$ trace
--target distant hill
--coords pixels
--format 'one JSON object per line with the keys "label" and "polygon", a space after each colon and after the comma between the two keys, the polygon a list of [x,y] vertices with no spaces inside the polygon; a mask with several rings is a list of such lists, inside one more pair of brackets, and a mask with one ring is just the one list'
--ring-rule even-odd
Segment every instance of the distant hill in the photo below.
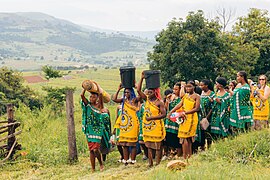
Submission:
{"label": "distant hill", "polygon": [[142,38],[144,39],[155,40],[155,36],[160,32],[156,30],[157,31],[121,31],[106,29],[99,28],[91,26],[83,25],[81,26],[83,27],[90,30],[91,31],[103,32],[111,34],[109,33],[120,33],[131,36],[136,37]]}
{"label": "distant hill", "polygon": [[[19,60],[31,60],[35,61],[46,60],[56,60],[79,61],[85,61],[91,64],[97,63],[102,64],[104,59],[110,59],[111,62],[114,62],[115,58],[120,60],[126,57],[133,58],[129,61],[138,60],[136,55],[140,54],[140,57],[145,56],[143,61],[145,61],[147,51],[151,50],[154,43],[152,41],[135,36],[131,36],[121,33],[112,32],[112,33],[93,31],[65,20],[55,18],[55,17],[43,13],[35,12],[31,12],[27,13],[0,13],[0,60],[8,60],[12,59]],[[124,52],[121,57],[118,53],[113,52]],[[5,61],[0,64],[4,64],[8,61]]]}

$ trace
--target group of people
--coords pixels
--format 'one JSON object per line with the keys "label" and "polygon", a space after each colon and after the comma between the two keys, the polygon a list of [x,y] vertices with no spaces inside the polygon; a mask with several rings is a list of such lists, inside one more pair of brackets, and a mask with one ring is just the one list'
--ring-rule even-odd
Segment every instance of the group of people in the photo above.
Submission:
{"label": "group of people", "polygon": [[[95,158],[97,158],[100,164],[100,170],[104,169],[103,161],[107,152],[101,153],[102,149],[108,149],[111,143],[116,144],[121,157],[119,161],[126,165],[136,163],[136,155],[140,149],[144,151],[145,159],[148,159],[149,167],[153,166],[153,161],[155,158],[156,164],[160,163],[161,159],[167,159],[173,152],[177,156],[186,159],[190,157],[193,153],[211,146],[212,141],[225,138],[230,135],[236,135],[240,132],[246,131],[252,128],[257,129],[268,126],[269,107],[268,100],[270,90],[267,84],[267,77],[264,75],[259,75],[258,83],[250,82],[247,78],[247,74],[243,71],[239,71],[236,80],[228,84],[226,79],[222,77],[218,77],[215,82],[215,90],[210,80],[205,79],[198,83],[192,80],[185,82],[177,82],[174,86],[172,90],[166,90],[162,99],[159,88],[149,88],[142,91],[142,83],[145,78],[143,72],[139,82],[135,88],[124,88],[120,84],[116,93],[112,96],[112,100],[120,105],[117,108],[117,118],[115,123],[113,132],[111,134],[110,119],[110,115],[108,109],[104,108],[102,100],[102,92],[95,93],[91,93],[90,100],[85,99],[85,90],[81,93],[83,114],[83,131],[86,135],[90,152],[90,158],[93,172],[95,169]],[[177,121],[173,120],[172,116],[176,111],[179,115]],[[118,97],[121,89],[125,89],[122,97]],[[113,133],[116,138],[108,139]]]}

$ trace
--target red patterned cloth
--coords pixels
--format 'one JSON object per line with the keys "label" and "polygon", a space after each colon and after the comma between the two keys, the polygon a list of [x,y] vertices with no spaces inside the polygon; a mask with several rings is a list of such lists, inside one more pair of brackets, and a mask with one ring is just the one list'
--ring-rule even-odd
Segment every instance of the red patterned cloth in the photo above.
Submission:
{"label": "red patterned cloth", "polygon": [[154,91],[156,97],[160,100],[162,99],[161,96],[160,92],[160,88],[155,88]]}
{"label": "red patterned cloth", "polygon": [[88,142],[88,146],[89,150],[96,150],[100,148],[100,143],[94,142]]}

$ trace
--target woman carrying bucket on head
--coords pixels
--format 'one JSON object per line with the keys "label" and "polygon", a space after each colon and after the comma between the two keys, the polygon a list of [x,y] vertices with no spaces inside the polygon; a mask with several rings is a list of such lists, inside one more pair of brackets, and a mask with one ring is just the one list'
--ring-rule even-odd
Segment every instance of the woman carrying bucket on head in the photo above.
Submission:
{"label": "woman carrying bucket on head", "polygon": [[[161,144],[164,139],[166,135],[165,127],[164,125],[163,118],[166,117],[166,112],[164,104],[161,99],[160,91],[159,88],[160,84],[159,79],[159,71],[144,71],[142,74],[141,79],[138,85],[138,93],[145,101],[146,99],[143,120],[143,139],[147,148],[148,148],[148,152],[149,166],[152,167],[153,165],[153,154],[156,153],[156,164],[159,164],[161,159]],[[143,79],[146,79],[146,85],[148,90],[146,95],[141,90]]]}
{"label": "woman carrying bucket on head", "polygon": [[138,105],[138,101],[134,92],[133,88],[125,88],[124,91],[124,95],[122,98],[118,98],[119,91],[123,88],[120,84],[116,93],[113,97],[112,100],[117,103],[122,103],[122,112],[117,119],[115,127],[119,127],[120,131],[118,143],[120,145],[123,147],[123,151],[124,159],[122,162],[126,165],[127,165],[129,158],[129,147],[131,147],[131,164],[133,164],[137,161],[135,160],[136,156],[136,144],[138,140],[139,127],[139,123],[138,118],[136,113],[139,109]]}
{"label": "woman carrying bucket on head", "polygon": [[[124,160],[121,161],[126,165],[129,163],[129,148],[131,148],[131,159],[130,163],[133,164],[137,161],[135,160],[136,156],[136,144],[138,140],[139,126],[139,121],[136,113],[139,109],[138,103],[140,99],[136,97],[133,87],[134,85],[134,81],[130,83],[132,84],[126,85],[128,84],[124,83],[125,89],[123,86],[121,82],[120,84],[117,91],[113,96],[112,100],[117,103],[122,103],[121,112],[121,113],[117,119],[115,126],[115,127],[120,129],[118,144],[122,146],[123,148],[123,152]],[[118,95],[121,89],[122,89],[124,88],[124,94],[122,98],[118,98]],[[122,82],[124,77],[121,77]],[[120,67],[120,71],[123,70]]]}

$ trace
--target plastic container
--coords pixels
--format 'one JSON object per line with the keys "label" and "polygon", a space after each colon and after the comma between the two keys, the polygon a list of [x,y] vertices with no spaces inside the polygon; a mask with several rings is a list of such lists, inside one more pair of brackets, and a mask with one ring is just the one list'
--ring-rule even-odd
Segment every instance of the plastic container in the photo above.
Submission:
{"label": "plastic container", "polygon": [[149,89],[159,88],[160,86],[160,70],[145,70],[144,73],[145,78],[146,82],[146,88]]}
{"label": "plastic container", "polygon": [[170,119],[172,121],[177,123],[178,124],[182,124],[184,122],[185,118],[180,117],[182,113],[183,112],[175,112],[171,114]]}
{"label": "plastic container", "polygon": [[136,68],[132,66],[124,66],[119,68],[120,72],[122,86],[125,88],[130,88],[135,87],[135,70]]}
{"label": "plastic container", "polygon": [[[82,86],[86,91],[91,92],[99,93],[98,91],[98,87],[96,82],[91,80],[85,80],[84,82],[83,80]],[[110,95],[104,90],[100,87],[100,90],[102,94],[103,101],[104,103],[108,103],[110,100]]]}

